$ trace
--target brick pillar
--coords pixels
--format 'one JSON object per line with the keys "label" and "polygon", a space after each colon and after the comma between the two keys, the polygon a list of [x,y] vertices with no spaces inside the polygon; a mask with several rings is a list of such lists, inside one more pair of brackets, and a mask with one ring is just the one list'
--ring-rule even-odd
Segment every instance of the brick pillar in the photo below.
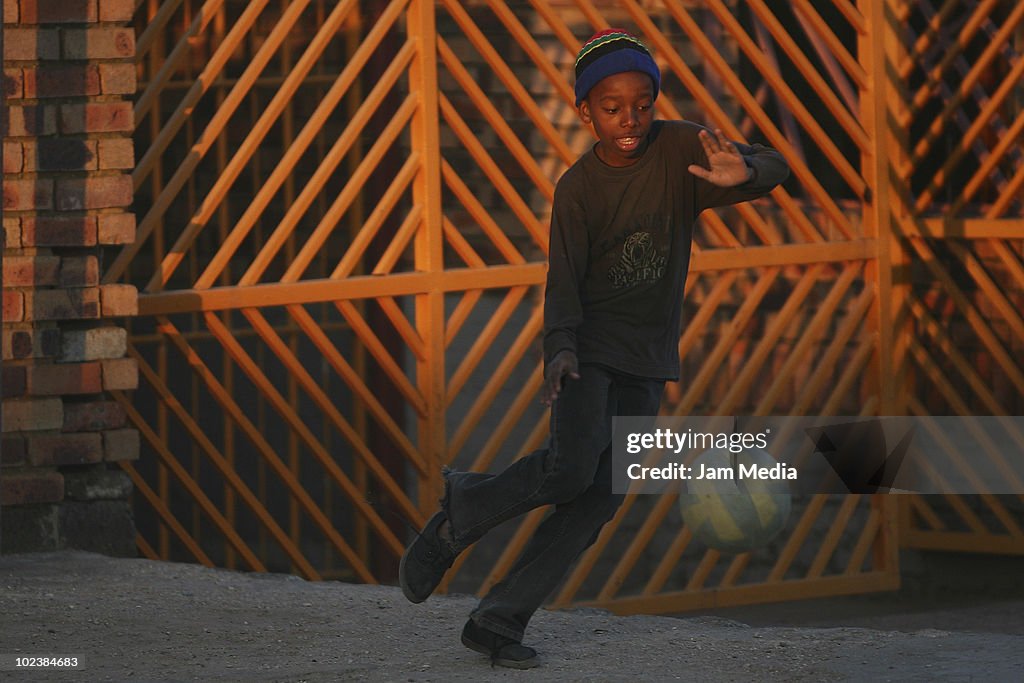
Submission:
{"label": "brick pillar", "polygon": [[132,98],[135,91],[133,0],[3,0],[4,117],[3,140],[3,359],[2,450],[0,454],[0,552],[78,548],[120,555],[135,555],[134,530],[128,499],[132,485],[116,461],[138,458],[139,434],[127,425],[125,410],[105,391],[134,389],[137,384],[137,365],[127,356],[124,318],[137,312],[137,293],[132,285],[100,285],[101,260],[105,249],[134,240],[135,222],[130,209],[133,195]]}

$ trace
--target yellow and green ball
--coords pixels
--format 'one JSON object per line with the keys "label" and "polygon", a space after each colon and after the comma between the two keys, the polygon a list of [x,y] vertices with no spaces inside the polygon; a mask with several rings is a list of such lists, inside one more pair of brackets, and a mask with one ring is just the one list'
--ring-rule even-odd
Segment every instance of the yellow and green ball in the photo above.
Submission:
{"label": "yellow and green ball", "polygon": [[709,547],[728,553],[743,553],[762,547],[779,535],[786,525],[791,510],[791,495],[788,482],[781,480],[739,478],[739,465],[771,468],[777,461],[763,449],[751,448],[736,454],[720,449],[706,451],[692,462],[694,476],[712,467],[716,473],[726,468],[734,473],[733,479],[690,479],[687,483],[687,491],[680,495],[679,503],[683,520],[695,538]]}

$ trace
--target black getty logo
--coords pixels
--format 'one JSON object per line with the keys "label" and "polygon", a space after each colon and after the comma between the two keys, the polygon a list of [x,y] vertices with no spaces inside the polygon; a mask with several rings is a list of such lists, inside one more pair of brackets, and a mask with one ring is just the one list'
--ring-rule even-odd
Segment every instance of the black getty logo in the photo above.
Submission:
{"label": "black getty logo", "polygon": [[892,450],[888,453],[882,420],[873,418],[863,420],[804,429],[815,446],[815,451],[820,452],[851,494],[871,494],[890,491],[912,443],[915,426],[909,426],[903,436]]}

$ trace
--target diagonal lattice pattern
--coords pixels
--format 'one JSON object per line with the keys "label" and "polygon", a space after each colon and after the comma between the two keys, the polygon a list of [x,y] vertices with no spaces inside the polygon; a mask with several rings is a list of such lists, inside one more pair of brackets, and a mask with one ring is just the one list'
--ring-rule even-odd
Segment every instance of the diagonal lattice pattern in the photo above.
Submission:
{"label": "diagonal lattice pattern", "polygon": [[[916,382],[915,392],[906,399],[909,414],[1019,415],[1024,388],[1024,372],[1019,353],[1024,324],[1019,305],[1024,277],[1021,258],[1022,210],[1024,111],[1022,107],[1024,58],[1019,41],[1010,38],[1024,26],[1024,9],[1017,3],[981,2],[921,3],[903,9],[899,72],[907,84],[893,111],[907,135],[896,137],[899,198],[898,229],[907,236],[905,247],[914,277],[900,294],[909,338],[903,365]],[[1019,553],[1024,551],[1020,498],[988,495],[972,500],[949,497],[912,497],[904,502],[908,544],[918,547]],[[959,476],[971,477],[970,459],[961,454],[947,454],[960,464]],[[988,448],[997,458],[1013,452],[1017,445],[989,443]]]}
{"label": "diagonal lattice pattern", "polygon": [[[592,31],[619,24],[641,33],[665,74],[659,114],[720,127],[732,138],[775,145],[793,165],[793,177],[768,198],[700,216],[679,344],[685,380],[667,387],[663,410],[679,414],[850,414],[1018,411],[1024,384],[1019,352],[1024,264],[1020,249],[1021,130],[1019,6],[990,0],[910,3],[881,0],[777,3],[442,0],[244,2],[237,0],[165,0],[141,4],[137,13],[140,89],[136,110],[138,242],[109,257],[103,279],[138,285],[141,313],[130,329],[142,380],[138,392],[115,395],[141,432],[147,457],[131,466],[143,554],[262,571],[293,571],[307,577],[391,581],[406,537],[403,520],[417,527],[436,505],[442,464],[480,470],[500,468],[545,443],[548,416],[535,401],[542,374],[539,346],[548,218],[556,178],[594,141],[572,109],[571,58]],[[1006,548],[1022,539],[1018,504],[997,498],[932,500],[822,495],[799,500],[784,537],[756,553],[728,557],[696,545],[669,496],[630,498],[552,598],[554,605],[591,604],[622,611],[661,611],[892,588],[898,583],[897,544],[975,549]],[[542,509],[506,526],[459,558],[445,588],[483,592],[509,567],[544,514]]]}

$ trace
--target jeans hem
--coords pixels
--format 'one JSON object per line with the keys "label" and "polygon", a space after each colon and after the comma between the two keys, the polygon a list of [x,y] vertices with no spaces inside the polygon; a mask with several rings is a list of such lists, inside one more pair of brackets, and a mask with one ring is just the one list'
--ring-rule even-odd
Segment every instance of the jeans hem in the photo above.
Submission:
{"label": "jeans hem", "polygon": [[469,616],[477,625],[487,630],[513,640],[521,644],[524,633],[522,630],[512,629],[500,622],[495,621],[484,615],[475,611]]}

